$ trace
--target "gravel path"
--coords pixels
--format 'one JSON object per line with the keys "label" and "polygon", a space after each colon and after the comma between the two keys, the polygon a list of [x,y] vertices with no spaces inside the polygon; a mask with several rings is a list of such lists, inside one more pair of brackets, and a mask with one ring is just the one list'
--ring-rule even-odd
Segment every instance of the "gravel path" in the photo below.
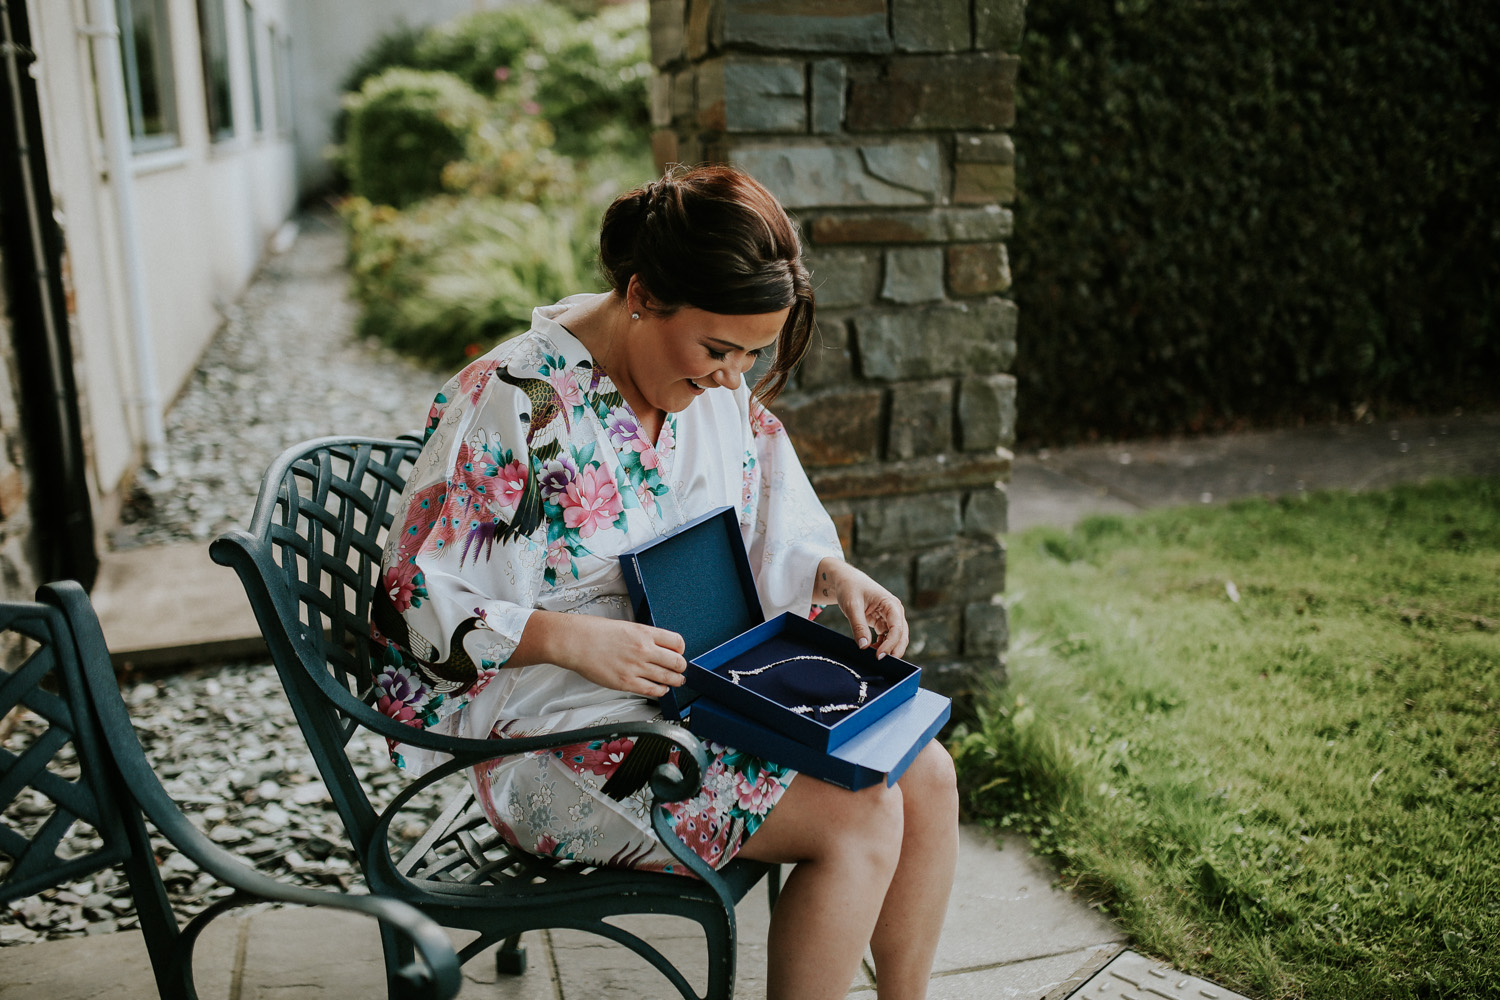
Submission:
{"label": "gravel path", "polygon": [[208,541],[227,529],[248,522],[263,471],[282,450],[298,441],[329,434],[393,435],[421,428],[435,393],[449,373],[423,368],[352,332],[357,310],[347,298],[343,234],[335,217],[321,212],[300,217],[300,236],[288,251],[270,257],[239,302],[227,309],[225,323],[165,420],[169,467],[159,476],[142,475],[129,498],[121,525],[109,534],[115,549],[177,541]]}
{"label": "gravel path", "polygon": [[[226,321],[166,419],[168,469],[139,478],[110,542],[117,548],[209,539],[249,520],[262,474],[276,454],[298,441],[335,432],[387,436],[422,427],[434,393],[447,375],[416,365],[353,333],[356,308],[347,300],[343,234],[331,214],[315,213],[299,218],[300,235],[292,247],[270,257],[239,302],[226,310]],[[353,856],[342,848],[342,828],[270,665],[234,664],[137,685],[126,692],[137,731],[168,791],[211,838],[277,879],[348,889],[356,880]],[[137,924],[123,876],[111,869],[94,878],[15,902],[0,911],[0,946],[125,929]],[[178,917],[187,918],[227,891],[158,839],[158,858]],[[403,783],[385,759],[382,741],[371,739],[362,777],[380,807]],[[52,813],[52,802],[35,793],[15,801],[2,821],[29,836]],[[39,719],[22,717],[4,743],[18,754],[42,731]],[[60,848],[66,855],[89,850],[94,831],[76,826]],[[392,827],[410,841],[421,835],[423,815],[415,814]],[[60,754],[53,767],[76,775],[76,760]]]}

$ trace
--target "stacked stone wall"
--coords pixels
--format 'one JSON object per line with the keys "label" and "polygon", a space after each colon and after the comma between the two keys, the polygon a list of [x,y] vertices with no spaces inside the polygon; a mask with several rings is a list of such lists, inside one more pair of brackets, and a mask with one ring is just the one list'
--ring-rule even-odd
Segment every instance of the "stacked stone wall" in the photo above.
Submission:
{"label": "stacked stone wall", "polygon": [[659,163],[730,162],[746,170],[774,191],[801,224],[818,301],[820,335],[777,408],[839,529],[848,555],[905,601],[914,628],[910,657],[924,665],[930,686],[963,696],[978,678],[1000,676],[1008,633],[1004,604],[1006,492],[1014,434],[1016,322],[1006,244],[1012,230],[1014,89],[1025,0],[651,0],[653,148]]}

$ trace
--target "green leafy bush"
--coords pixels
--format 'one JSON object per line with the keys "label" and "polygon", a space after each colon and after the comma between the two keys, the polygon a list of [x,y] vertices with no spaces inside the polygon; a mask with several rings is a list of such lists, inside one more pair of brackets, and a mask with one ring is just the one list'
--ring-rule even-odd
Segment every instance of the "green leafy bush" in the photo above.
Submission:
{"label": "green leafy bush", "polygon": [[350,231],[349,260],[354,296],[363,305],[358,330],[404,352],[446,368],[489,349],[495,343],[528,328],[532,308],[598,285],[587,278],[596,249],[589,240],[596,219],[582,218],[576,207],[553,204],[545,208],[531,203],[494,198],[442,196],[428,199],[403,211],[355,197],[344,200],[341,211]]}
{"label": "green leafy bush", "polygon": [[342,158],[354,193],[371,201],[400,207],[441,191],[444,167],[466,155],[471,136],[490,112],[486,101],[453,74],[394,68],[368,80],[359,92],[345,99],[350,120]]}
{"label": "green leafy bush", "polygon": [[402,67],[416,69],[430,69],[435,67],[423,65],[417,58],[418,46],[427,33],[426,29],[400,24],[395,28],[383,33],[355,62],[345,75],[340,90],[345,93],[355,93],[361,90],[368,80],[391,68]]}
{"label": "green leafy bush", "polygon": [[1275,0],[1252,4],[1167,0],[1051,0],[1029,6],[1015,137],[1020,162],[1015,267],[1026,336],[1018,363],[1020,437],[1033,443],[1204,430],[1365,412],[1498,401],[1494,372],[1500,369],[1500,224],[1500,138],[1492,96],[1500,90],[1500,19],[1449,0],[1379,0],[1351,5]]}
{"label": "green leafy bush", "polygon": [[537,98],[543,115],[555,125],[560,149],[573,155],[590,156],[602,146],[645,145],[649,127],[649,84],[651,71],[646,4],[621,4],[605,8],[595,17],[546,33],[539,51],[529,52],[523,66],[536,75]]}
{"label": "green leafy bush", "polygon": [[528,327],[532,307],[603,285],[594,273],[596,227],[604,208],[616,194],[649,178],[653,170],[646,136],[648,67],[645,4],[605,6],[597,16],[582,20],[552,4],[531,3],[470,16],[411,38],[403,34],[382,40],[360,66],[372,70],[388,59],[408,61],[363,80],[359,94],[349,97],[349,135],[343,155],[355,194],[342,208],[349,235],[354,297],[362,304],[361,332],[447,368]]}
{"label": "green leafy bush", "polygon": [[493,94],[509,80],[525,53],[541,49],[545,38],[571,29],[578,20],[567,11],[551,3],[510,4],[498,10],[475,13],[432,28],[422,35],[411,53],[411,66],[427,69],[442,69],[461,77],[480,93]]}

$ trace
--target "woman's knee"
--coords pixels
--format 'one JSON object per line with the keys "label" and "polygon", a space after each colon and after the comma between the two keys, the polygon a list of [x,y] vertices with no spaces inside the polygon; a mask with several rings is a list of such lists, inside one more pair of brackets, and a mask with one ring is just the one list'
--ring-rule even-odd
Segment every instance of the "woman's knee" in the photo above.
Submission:
{"label": "woman's knee", "polygon": [[897,783],[903,792],[903,802],[909,824],[916,820],[943,825],[956,825],[958,814],[958,798],[955,767],[951,756],[943,745],[934,740],[926,745]]}
{"label": "woman's knee", "polygon": [[904,794],[900,787],[881,784],[855,792],[836,788],[832,797],[838,802],[837,817],[830,817],[830,827],[837,832],[837,838],[841,843],[841,849],[879,861],[893,860],[899,853],[904,834],[905,813]]}

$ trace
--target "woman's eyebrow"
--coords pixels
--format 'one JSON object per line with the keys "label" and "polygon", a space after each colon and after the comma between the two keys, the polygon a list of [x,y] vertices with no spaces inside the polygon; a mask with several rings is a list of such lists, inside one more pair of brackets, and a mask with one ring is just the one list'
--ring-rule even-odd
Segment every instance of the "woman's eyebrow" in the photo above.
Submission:
{"label": "woman's eyebrow", "polygon": [[717,337],[708,337],[706,342],[712,344],[724,346],[739,351],[743,351],[749,353],[756,351],[763,351],[769,349],[776,341],[758,348],[746,348],[733,342]]}

